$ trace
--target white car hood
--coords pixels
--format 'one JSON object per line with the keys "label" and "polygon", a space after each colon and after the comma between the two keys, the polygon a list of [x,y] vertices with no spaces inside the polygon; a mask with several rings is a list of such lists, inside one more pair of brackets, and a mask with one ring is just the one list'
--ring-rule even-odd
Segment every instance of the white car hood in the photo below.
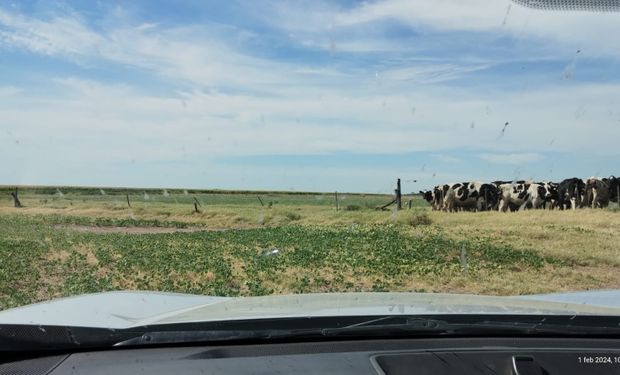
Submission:
{"label": "white car hood", "polygon": [[0,324],[27,324],[95,327],[120,329],[152,324],[290,317],[303,317],[401,314],[406,315],[427,314],[529,314],[564,315],[620,315],[620,290],[607,290],[571,293],[504,297],[424,293],[336,293],[287,295],[233,298],[154,292],[125,291],[90,294],[52,300],[0,312]]}

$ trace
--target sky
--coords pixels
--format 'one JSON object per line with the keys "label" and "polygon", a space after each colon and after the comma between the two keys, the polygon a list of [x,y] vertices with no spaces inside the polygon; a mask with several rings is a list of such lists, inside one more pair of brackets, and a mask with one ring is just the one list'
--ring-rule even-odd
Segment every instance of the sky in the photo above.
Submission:
{"label": "sky", "polygon": [[0,9],[0,185],[64,185],[315,191],[392,192],[397,178],[402,178],[405,193],[447,182],[523,179],[559,181],[571,177],[620,175],[620,76],[620,13],[544,12],[501,0],[272,1],[106,1],[2,1]]}

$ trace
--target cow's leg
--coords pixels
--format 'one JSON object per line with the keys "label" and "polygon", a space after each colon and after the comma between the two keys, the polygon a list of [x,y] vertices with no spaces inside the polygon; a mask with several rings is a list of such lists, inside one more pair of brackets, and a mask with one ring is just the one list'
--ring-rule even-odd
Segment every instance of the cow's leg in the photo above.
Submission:
{"label": "cow's leg", "polygon": [[507,205],[505,200],[503,199],[501,199],[499,203],[498,210],[500,212],[504,212],[506,211],[506,207]]}

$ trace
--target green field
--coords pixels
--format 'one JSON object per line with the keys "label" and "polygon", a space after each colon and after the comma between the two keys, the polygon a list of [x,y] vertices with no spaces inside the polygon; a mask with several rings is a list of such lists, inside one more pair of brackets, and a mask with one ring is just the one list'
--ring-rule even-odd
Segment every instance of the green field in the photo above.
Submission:
{"label": "green field", "polygon": [[[0,189],[1,196],[5,197],[0,204],[0,309],[58,297],[84,293],[124,289],[169,291],[228,296],[241,296],[290,293],[360,291],[410,291],[476,293],[499,295],[607,288],[620,288],[620,213],[613,210],[548,211],[461,213],[431,212],[419,197],[404,197],[405,204],[412,198],[412,209],[377,211],[374,207],[392,200],[389,196],[340,193],[337,212],[334,194],[123,189],[63,188],[20,188],[20,197],[25,208],[14,208],[7,188]],[[194,211],[194,201],[199,202],[199,212]]]}

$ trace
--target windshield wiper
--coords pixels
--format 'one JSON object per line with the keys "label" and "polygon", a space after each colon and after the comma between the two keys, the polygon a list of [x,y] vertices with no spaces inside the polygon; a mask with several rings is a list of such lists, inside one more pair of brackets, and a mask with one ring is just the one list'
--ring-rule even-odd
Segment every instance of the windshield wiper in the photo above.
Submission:
{"label": "windshield wiper", "polygon": [[[610,326],[599,326],[559,320],[554,317],[551,322],[547,322],[547,318],[543,318],[536,321],[512,321],[500,319],[494,320],[476,320],[460,322],[452,322],[444,320],[428,319],[430,318],[387,316],[343,327],[326,329],[322,330],[324,336],[358,336],[362,335],[371,336],[415,335],[465,335],[469,336],[476,335],[561,335],[594,336],[601,335],[605,336],[620,335],[620,326],[616,325]],[[395,323],[388,322],[395,319]]]}
{"label": "windshield wiper", "polygon": [[541,318],[536,321],[521,321],[497,319],[493,320],[472,319],[471,321],[453,321],[419,317],[385,316],[341,327],[293,329],[231,330],[222,329],[208,330],[153,331],[116,343],[115,346],[151,345],[181,343],[207,343],[251,340],[312,339],[346,338],[409,337],[468,336],[607,336],[613,335],[620,336],[620,326],[600,326],[571,321],[568,317],[564,320]]}
{"label": "windshield wiper", "polygon": [[114,346],[158,345],[163,344],[188,343],[205,343],[224,342],[254,340],[262,340],[314,338],[323,336],[320,329],[302,329],[300,330],[215,330],[159,331],[147,332],[141,335],[115,343]]}
{"label": "windshield wiper", "polygon": [[35,350],[61,350],[139,346],[192,343],[255,342],[379,338],[514,336],[581,337],[620,337],[620,317],[610,316],[544,316],[510,315],[451,315],[417,316],[390,315],[386,316],[373,316],[279,318],[254,320],[181,323],[133,327],[125,329],[115,329],[80,327],[13,325],[0,325],[0,352],[9,352]]}

